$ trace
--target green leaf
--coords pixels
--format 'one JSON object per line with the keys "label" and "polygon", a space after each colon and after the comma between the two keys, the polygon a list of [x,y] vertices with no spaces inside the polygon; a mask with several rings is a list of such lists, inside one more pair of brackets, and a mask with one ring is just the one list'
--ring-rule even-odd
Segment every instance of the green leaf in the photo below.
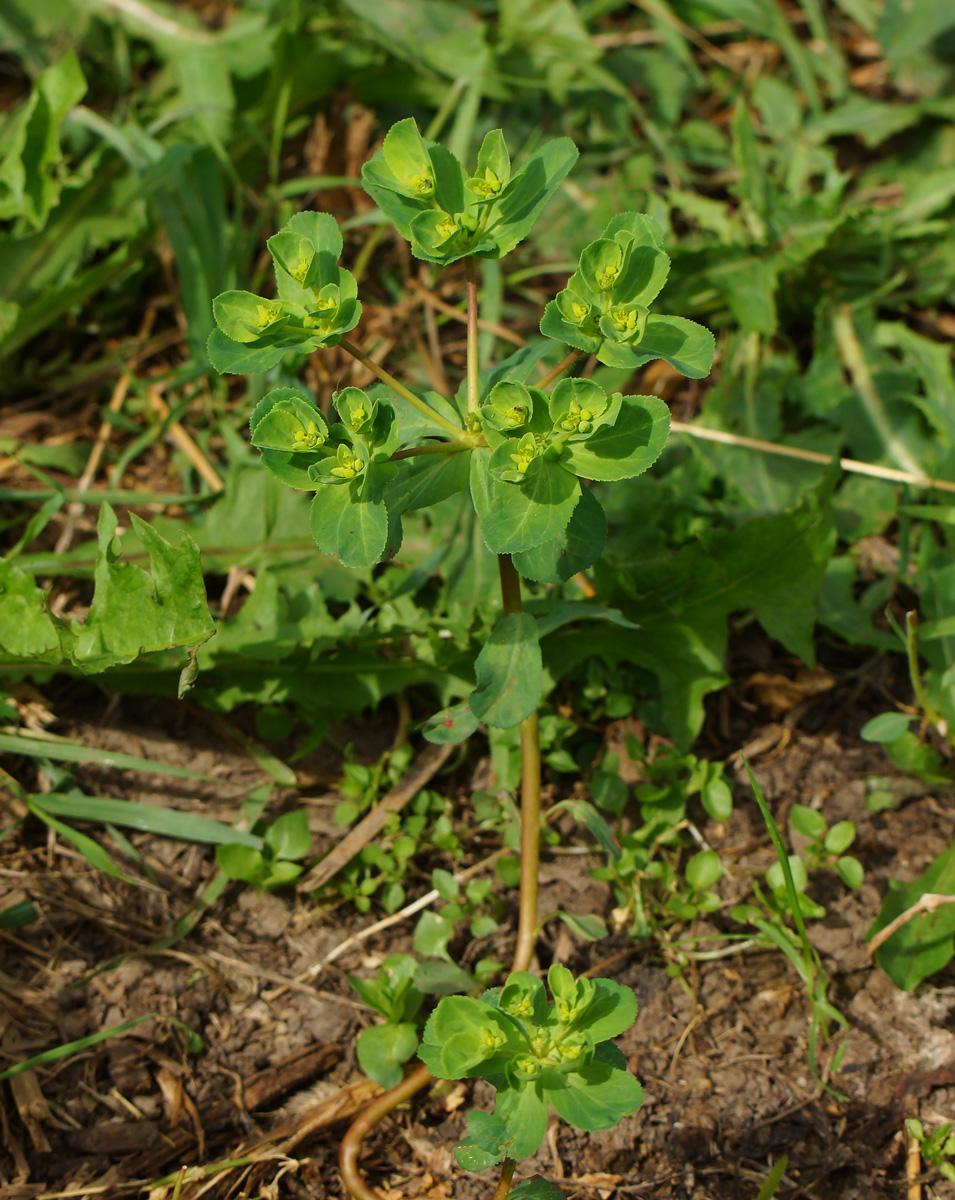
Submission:
{"label": "green leaf", "polygon": [[213,368],[220,374],[248,375],[268,370],[281,361],[287,351],[283,346],[250,347],[230,338],[219,329],[214,329],[208,339],[206,349]]}
{"label": "green leaf", "polygon": [[642,1087],[634,1076],[597,1058],[578,1072],[564,1075],[565,1087],[547,1090],[547,1097],[559,1116],[576,1127],[588,1131],[594,1131],[611,1128],[623,1118],[637,1111],[642,1103],[643,1095]]}
{"label": "green leaf", "polygon": [[[310,510],[310,529],[317,546],[327,553],[336,555],[345,566],[355,568],[368,567],[379,561],[384,555],[388,534],[388,514],[384,503],[363,499],[360,494],[360,480],[356,479],[339,486],[322,486],[317,491]],[[374,469],[370,465],[365,472]]]}
{"label": "green leaf", "polygon": [[470,1171],[480,1171],[494,1165],[502,1160],[507,1153],[510,1138],[506,1125],[498,1116],[478,1110],[473,1110],[466,1115],[467,1135],[452,1148],[458,1164],[463,1168]]}
{"label": "green leaf", "polygon": [[213,300],[213,311],[216,324],[229,340],[244,344],[257,342],[266,335],[281,330],[290,320],[292,312],[279,301],[270,301],[252,293],[238,290],[232,290],[221,294]]}
{"label": "green leaf", "polygon": [[[875,953],[876,962],[902,991],[910,991],[924,979],[945,967],[955,955],[955,903],[941,905],[935,912],[920,913],[903,924]],[[935,859],[921,876],[907,885],[892,879],[878,916],[866,934],[868,940],[917,902],[927,892],[955,897],[955,844],[952,844]]]}
{"label": "green leaf", "polygon": [[136,882],[121,872],[100,844],[74,828],[61,822],[51,815],[46,805],[37,804],[34,798],[27,798],[27,804],[31,812],[56,833],[74,846],[94,868],[128,883]]}
{"label": "green leaf", "polygon": [[824,849],[831,854],[841,855],[845,852],[855,839],[856,833],[854,823],[849,820],[843,820],[833,825],[826,835],[824,842]]}
{"label": "green leaf", "polygon": [[32,797],[32,803],[52,815],[118,826],[156,834],[166,837],[211,844],[239,843],[258,850],[262,844],[262,839],[196,813],[116,799],[82,795],[47,793]]}
{"label": "green leaf", "polygon": [[565,1194],[553,1184],[539,1177],[535,1177],[523,1181],[511,1189],[508,1197],[517,1200],[566,1200]]}
{"label": "green leaf", "polygon": [[716,777],[707,780],[701,790],[701,802],[704,809],[711,818],[717,821],[724,822],[729,819],[733,809],[733,803],[732,792],[726,780],[720,777]]}
{"label": "green leaf", "polygon": [[303,808],[281,815],[264,835],[264,842],[276,859],[295,860],[304,858],[310,850],[312,838],[309,828],[307,813]]}
{"label": "green leaf", "polygon": [[447,953],[447,945],[454,931],[454,923],[428,909],[420,918],[414,932],[413,943],[416,953],[431,957],[445,957]]}
{"label": "green leaf", "polygon": [[684,872],[686,882],[692,887],[699,890],[711,888],[723,875],[723,867],[718,853],[711,850],[697,852],[687,863]]}
{"label": "green leaf", "polygon": [[195,647],[209,638],[214,628],[207,606],[198,547],[184,532],[177,549],[133,513],[130,518],[134,530],[149,554],[150,574],[135,564],[115,561],[117,519],[111,507],[104,504],[100,510],[98,526],[98,557],[94,572],[95,588],[93,602],[84,624],[73,623],[75,640],[71,658],[84,672],[99,671],[135,660],[140,654],[177,647]]}
{"label": "green leaf", "polygon": [[631,346],[605,340],[597,354],[598,360],[609,366],[625,368],[635,368],[653,360],[662,359],[688,378],[700,379],[709,375],[715,351],[715,339],[709,330],[693,321],[680,317],[651,314],[648,318],[644,335],[636,345]]}
{"label": "green leaf", "polygon": [[494,208],[486,229],[486,237],[494,240],[494,249],[486,253],[487,257],[499,258],[511,252],[530,231],[545,205],[578,159],[577,147],[568,138],[558,138],[547,143],[527,161],[522,170],[515,176]]}
{"label": "green leaf", "polygon": [[877,743],[889,743],[897,740],[907,732],[914,718],[912,715],[898,712],[885,712],[871,719],[864,725],[860,732],[860,737],[864,740]]}
{"label": "green leaf", "polygon": [[804,836],[814,840],[825,834],[827,826],[825,818],[817,811],[801,804],[794,804],[788,816],[793,829]]}
{"label": "green leaf", "polygon": [[610,481],[633,477],[647,470],[662,452],[669,433],[669,410],[659,398],[651,396],[623,397],[621,409],[613,425],[598,428],[586,441],[569,443],[562,464],[583,478]]}
{"label": "green leaf", "polygon": [[604,340],[596,324],[585,319],[580,323],[571,320],[561,312],[559,301],[550,301],[546,306],[539,327],[542,335],[569,346],[582,350],[587,353],[596,354]]}
{"label": "green leaf", "polygon": [[328,441],[328,427],[324,417],[311,398],[299,389],[286,387],[272,390],[257,403],[250,420],[251,442],[258,448],[300,454],[313,454]]}
{"label": "green leaf", "polygon": [[475,487],[475,473],[486,469],[484,455],[475,451],[471,456],[471,487],[476,509],[481,520],[482,535],[489,550],[496,554],[520,552],[560,537],[567,526],[580,497],[579,481],[560,464],[541,460],[538,468],[523,484],[486,478],[482,487]]}
{"label": "green leaf", "polygon": [[245,845],[232,843],[217,846],[216,857],[218,866],[228,878],[242,881],[258,887],[264,880],[268,871],[261,851]]}
{"label": "green leaf", "polygon": [[471,992],[475,986],[475,980],[473,976],[452,962],[440,961],[428,961],[417,964],[414,973],[414,981],[417,988],[423,993],[442,996]]}
{"label": "green leaf", "polygon": [[507,1059],[506,1054],[528,1049],[527,1039],[509,1019],[486,1003],[467,996],[445,996],[439,1002],[426,1025],[418,1053],[420,1058],[437,1078],[465,1078],[502,1071]]}
{"label": "green leaf", "polygon": [[470,705],[466,700],[436,714],[427,720],[422,728],[423,736],[430,742],[440,744],[448,743],[456,745],[465,741],[478,729],[480,722],[471,709]]}
{"label": "green leaf", "polygon": [[603,920],[592,914],[575,914],[561,911],[551,914],[551,919],[559,919],[576,936],[584,941],[590,942],[600,940],[608,936],[608,930]]}
{"label": "green leaf", "polygon": [[401,1067],[415,1054],[418,1044],[416,1028],[412,1023],[389,1024],[366,1027],[358,1037],[356,1048],[358,1063],[367,1076],[382,1087],[390,1090],[401,1081],[403,1074]]}
{"label": "green leaf", "polygon": [[865,873],[862,864],[852,856],[842,856],[837,861],[835,865],[837,873],[845,886],[855,889],[862,885]]}
{"label": "green leaf", "polygon": [[553,806],[553,812],[562,809],[567,811],[594,836],[606,854],[615,859],[620,858],[621,850],[610,827],[594,806],[585,801],[575,800],[564,800]]}
{"label": "green leaf", "polygon": [[630,563],[626,577],[618,576],[619,592],[607,592],[607,599],[640,624],[640,631],[591,627],[583,640],[577,631],[553,633],[545,642],[547,668],[557,679],[585,657],[598,654],[608,662],[634,662],[654,672],[660,683],[664,721],[682,749],[689,744],[703,720],[702,696],[725,683],[724,664],[728,617],[732,612],[753,611],[768,633],[810,665],[814,660],[813,633],[817,600],[836,533],[827,512],[810,503],[800,508],[767,517],[755,517],[730,531],[712,530],[674,554],[658,555]]}
{"label": "green leaf", "polygon": [[537,582],[554,583],[566,582],[579,572],[586,570],[600,557],[606,541],[607,525],[603,508],[590,489],[583,487],[577,504],[566,527],[559,535],[525,551],[518,552],[513,555],[514,566],[523,577]]}
{"label": "green leaf", "polygon": [[390,513],[399,513],[431,507],[469,487],[470,454],[464,452],[443,454],[439,453],[422,455],[399,461],[397,475],[387,488],[383,497]]}
{"label": "green leaf", "polygon": [[519,1160],[530,1156],[539,1148],[546,1134],[548,1106],[540,1082],[533,1080],[498,1090],[494,1111],[494,1115],[503,1121],[507,1129],[510,1142],[509,1156]]}
{"label": "green leaf", "polygon": [[4,128],[4,153],[0,162],[0,220],[21,220],[25,227],[37,230],[43,227],[51,210],[58,203],[65,173],[58,172],[62,159],[59,136],[63,119],[85,94],[87,85],[76,54],[71,50],[39,74],[29,97]]}
{"label": "green leaf", "polygon": [[69,635],[66,628],[52,618],[46,608],[44,593],[37,587],[33,576],[12,563],[0,560],[0,648],[13,659],[53,663],[59,662],[67,652],[60,639]]}
{"label": "green leaf", "polygon": [[536,710],[540,702],[542,686],[542,662],[536,622],[528,613],[506,615],[499,621],[489,636],[475,663],[476,687],[469,699],[470,708],[477,719],[500,728],[509,728],[518,725]]}

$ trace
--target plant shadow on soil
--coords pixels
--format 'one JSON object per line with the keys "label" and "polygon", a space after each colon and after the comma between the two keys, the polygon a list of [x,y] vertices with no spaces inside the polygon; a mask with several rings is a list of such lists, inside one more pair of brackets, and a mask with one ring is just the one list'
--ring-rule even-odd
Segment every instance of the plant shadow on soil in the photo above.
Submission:
{"label": "plant shadow on soil", "polygon": [[[6,1198],[25,1200],[51,1193],[129,1196],[181,1167],[240,1160],[218,1175],[188,1177],[180,1196],[341,1196],[334,1156],[344,1127],[371,1090],[355,1066],[352,1043],[369,1015],[355,1000],[343,975],[372,968],[388,953],[410,949],[411,921],[371,938],[317,975],[308,969],[371,919],[288,892],[262,895],[233,884],[186,939],[158,947],[210,876],[214,861],[210,848],[131,834],[155,884],[137,888],[97,873],[72,849],[29,823],[0,843],[0,907],[29,898],[41,919],[19,931],[0,930],[0,1047],[9,1062],[151,1012],[175,1016],[203,1036],[205,1051],[189,1056],[176,1029],[154,1021],[8,1083],[0,1165]],[[900,993],[870,962],[863,941],[890,876],[912,878],[949,842],[955,822],[947,795],[928,792],[893,812],[871,815],[865,805],[865,778],[893,773],[880,751],[852,735],[867,715],[856,682],[834,668],[835,688],[808,699],[797,714],[773,714],[736,683],[713,703],[698,752],[725,757],[730,744],[755,746],[752,766],[781,825],[792,803],[819,804],[829,820],[853,819],[867,882],[855,893],[819,885],[829,913],[810,930],[831,980],[830,996],[851,1024],[837,1087],[849,1098],[843,1104],[814,1084],[806,1063],[807,1005],[797,979],[778,953],[759,949],[687,967],[682,980],[669,977],[655,948],[630,944],[624,933],[588,947],[551,922],[540,940],[541,965],[560,959],[577,972],[593,968],[637,990],[641,1013],[620,1044],[646,1091],[643,1108],[612,1131],[584,1134],[557,1122],[535,1157],[519,1165],[519,1178],[538,1171],[573,1196],[635,1195],[692,1200],[745,1200],[756,1195],[770,1165],[786,1153],[790,1165],[777,1195],[853,1200],[899,1197],[905,1181],[901,1117],[917,1111],[930,1127],[955,1107],[955,976],[948,970],[921,993]],[[82,685],[68,684],[59,729],[93,745],[161,758],[222,778],[223,784],[168,790],[153,777],[75,771],[89,791],[236,819],[243,792],[263,779],[234,741],[171,704],[133,699],[103,713]],[[474,1198],[490,1194],[493,1174],[470,1176],[456,1168],[449,1148],[463,1133],[463,1112],[492,1101],[487,1085],[446,1084],[386,1121],[368,1141],[365,1168],[389,1200],[413,1196]],[[771,850],[739,765],[736,810],[726,826],[704,825],[703,834],[734,865],[725,893],[727,910],[771,861]],[[610,892],[586,873],[598,860],[585,855],[544,855],[541,911],[609,912]],[[297,763],[303,790],[278,790],[269,815],[304,804],[320,854],[340,836],[331,822],[337,762],[324,750]],[[337,731],[369,759],[389,745],[394,723],[385,706],[372,724]],[[509,958],[511,894],[501,931],[480,943],[480,954]],[[736,647],[735,680],[778,657],[768,643],[754,657]],[[470,788],[460,772],[436,784],[464,797]],[[926,1195],[954,1195],[952,1185],[935,1179]],[[718,915],[697,933],[729,927]],[[486,762],[470,760],[471,777],[487,771]]]}

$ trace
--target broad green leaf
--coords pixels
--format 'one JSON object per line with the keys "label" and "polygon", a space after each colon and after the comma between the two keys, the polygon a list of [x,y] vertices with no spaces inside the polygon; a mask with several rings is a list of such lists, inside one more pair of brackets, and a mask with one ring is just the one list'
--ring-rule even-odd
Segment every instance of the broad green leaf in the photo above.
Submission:
{"label": "broad green leaf", "polygon": [[599,360],[609,366],[635,368],[656,359],[663,359],[688,378],[703,378],[709,375],[715,351],[715,340],[711,332],[703,326],[684,318],[650,313],[643,338],[636,345],[631,346],[605,340],[597,354]]}
{"label": "broad green leaf", "polygon": [[223,293],[213,300],[214,317],[219,328],[229,340],[244,344],[257,342],[267,335],[282,329],[293,316],[292,311],[284,306],[281,301],[270,301],[247,291],[234,290]]}
{"label": "broad green leaf", "polygon": [[711,888],[724,874],[722,863],[717,852],[710,850],[705,850],[697,853],[688,861],[684,870],[684,874],[687,884],[696,889],[704,889]]}
{"label": "broad green leaf", "polygon": [[487,1004],[467,996],[447,996],[442,998],[426,1024],[418,1055],[437,1078],[464,1078],[499,1072],[508,1060],[506,1055],[528,1049],[528,1042],[515,1024]]}
{"label": "broad green leaf", "polygon": [[558,138],[547,143],[528,160],[517,176],[513,178],[505,193],[493,209],[485,234],[495,242],[495,249],[488,253],[488,257],[504,257],[529,233],[543,208],[578,159],[578,150],[568,138]]}
{"label": "broad green leaf", "polygon": [[59,662],[65,653],[60,637],[68,636],[68,630],[54,619],[47,611],[44,594],[30,574],[13,563],[0,560],[0,650],[16,659],[38,662]]}
{"label": "broad green leaf", "polygon": [[177,549],[133,513],[130,519],[136,534],[149,553],[150,574],[134,563],[116,562],[117,517],[108,505],[101,506],[98,525],[99,556],[94,573],[95,589],[93,601],[83,626],[74,621],[75,644],[71,654],[74,662],[85,672],[102,670],[132,661],[143,653],[179,647],[195,647],[211,637],[214,628],[208,610],[197,545],[185,532]]}
{"label": "broad green leaf", "polygon": [[61,171],[60,127],[71,108],[81,100],[88,87],[75,52],[69,50],[63,57],[40,73],[28,98],[6,127],[4,152],[0,162],[0,220],[21,220],[27,228],[40,229],[60,197],[63,175]]}
{"label": "broad green leaf", "polygon": [[733,803],[732,792],[726,780],[720,777],[708,779],[701,789],[701,803],[704,809],[713,820],[724,822],[729,819],[733,809]]}
{"label": "broad green leaf", "polygon": [[539,1177],[535,1177],[521,1182],[510,1190],[509,1196],[517,1200],[566,1200],[565,1194],[551,1182]]}
{"label": "broad green leaf", "polygon": [[518,725],[536,710],[540,701],[542,685],[541,655],[536,623],[532,616],[522,613],[508,615],[500,619],[489,636],[475,663],[476,687],[469,699],[470,708],[477,719],[500,728],[509,728]]}
{"label": "broad green leaf", "polygon": [[360,1067],[372,1081],[387,1089],[397,1086],[403,1077],[402,1067],[415,1053],[418,1043],[416,1028],[412,1023],[389,1024],[366,1027],[357,1038],[356,1055]]}
{"label": "broad green leaf", "polygon": [[385,494],[385,502],[390,512],[401,513],[430,507],[465,489],[468,485],[470,464],[468,452],[426,454],[399,461],[395,479],[389,485]]}
{"label": "broad green leaf", "polygon": [[591,327],[590,323],[580,324],[574,322],[562,313],[557,301],[550,301],[546,306],[539,328],[542,335],[553,340],[595,355],[603,343],[603,336],[595,324]]}
{"label": "broad green leaf", "polygon": [[382,558],[386,547],[388,532],[388,515],[384,503],[364,500],[359,496],[359,479],[338,486],[326,485],[318,488],[310,510],[310,530],[317,545],[325,552],[337,556],[345,566],[356,568],[371,566]]}
{"label": "broad green leaf", "polygon": [[279,388],[273,390],[260,400],[253,411],[250,423],[252,445],[260,449],[270,449],[287,453],[314,453],[328,441],[328,427],[324,417],[312,400],[297,388]]}
{"label": "broad green leaf", "polygon": [[253,886],[261,887],[265,881],[268,871],[262,852],[249,846],[236,843],[218,844],[216,854],[217,865],[228,878],[245,882]]}
{"label": "broad green leaf", "polygon": [[493,1114],[505,1123],[510,1141],[509,1156],[519,1160],[530,1156],[540,1147],[546,1133],[548,1106],[540,1082],[536,1080],[498,1090]]}
{"label": "broad green leaf", "polygon": [[454,923],[436,912],[428,910],[420,918],[414,932],[413,945],[417,954],[430,957],[447,957],[447,945],[454,931]]}
{"label": "broad green leaf", "polygon": [[247,375],[269,370],[279,362],[287,352],[286,347],[278,346],[250,347],[230,338],[218,328],[210,334],[206,347],[210,362],[215,370],[220,374],[236,374]]}
{"label": "broad green leaf", "polygon": [[582,487],[579,501],[572,514],[569,523],[560,535],[528,550],[513,554],[514,565],[523,577],[537,582],[554,583],[566,582],[579,572],[587,569],[601,556],[606,540],[607,524],[602,506],[588,487]]}
{"label": "broad green leaf", "polygon": [[909,727],[914,719],[912,715],[899,712],[887,712],[870,719],[863,727],[860,732],[860,737],[865,741],[880,743],[887,743],[895,741],[908,731]]}
{"label": "broad green leaf", "polygon": [[545,643],[547,668],[558,678],[589,655],[598,655],[610,662],[634,662],[654,672],[660,684],[664,722],[681,747],[688,746],[703,719],[702,697],[725,683],[724,664],[728,615],[751,610],[769,634],[810,665],[814,660],[813,632],[817,600],[835,536],[828,512],[809,505],[772,516],[752,518],[731,531],[712,530],[674,554],[647,558],[629,565],[627,576],[618,576],[619,591],[605,590],[606,598],[642,627],[637,631],[591,627],[583,639],[578,632],[557,631]]}
{"label": "broad green leaf", "polygon": [[520,552],[561,536],[568,524],[580,497],[581,490],[578,480],[560,464],[546,460],[540,461],[539,468],[522,483],[491,479],[486,480],[486,498],[474,485],[474,472],[481,469],[482,458],[472,452],[472,496],[481,521],[481,531],[488,549],[496,554]]}
{"label": "broad green leaf", "polygon": [[466,740],[478,729],[480,722],[472,711],[469,703],[465,701],[443,710],[427,720],[422,729],[423,735],[429,742],[441,744],[448,743],[456,745]]}
{"label": "broad green leaf", "polygon": [[432,960],[416,964],[414,975],[414,984],[421,993],[443,996],[473,992],[476,982],[474,976],[452,962],[437,960]]}
{"label": "broad green leaf", "polygon": [[538,636],[542,638],[568,624],[581,620],[595,620],[604,621],[628,629],[636,629],[640,627],[628,619],[618,610],[589,602],[558,601],[557,603],[550,602],[532,601],[527,606],[527,610],[537,617]]}
{"label": "broad green leaf", "polygon": [[632,1026],[637,1016],[637,1000],[633,989],[607,979],[599,978],[594,981],[593,997],[584,1009],[575,1016],[572,1025],[574,1032],[586,1032],[595,1044],[620,1035]]}
{"label": "broad green leaf", "polygon": [[606,481],[629,478],[640,474],[656,461],[665,446],[669,431],[669,410],[659,398],[651,396],[624,397],[619,414],[613,425],[598,428],[586,441],[569,443],[562,464],[583,478]]}
{"label": "broad green leaf", "polygon": [[642,1103],[643,1095],[642,1087],[634,1076],[603,1061],[596,1059],[578,1072],[564,1076],[566,1083],[563,1088],[548,1089],[547,1097],[559,1116],[577,1128],[593,1131],[612,1128],[624,1117],[637,1111]]}
{"label": "broad green leaf", "polygon": [[794,804],[789,815],[789,820],[793,830],[811,839],[817,839],[826,832],[827,823],[822,814],[805,805]]}
{"label": "broad green leaf", "polygon": [[506,1125],[498,1116],[478,1110],[473,1110],[466,1115],[467,1135],[453,1147],[455,1157],[459,1165],[468,1171],[480,1171],[494,1165],[502,1160],[507,1153],[510,1138]]}
{"label": "broad green leaf", "polygon": [[[924,979],[939,971],[949,963],[955,954],[955,903],[942,905],[933,912],[920,913],[903,924],[875,953],[876,962],[902,991],[911,991]],[[926,892],[955,897],[955,843],[938,856],[921,876],[907,884],[892,879],[878,916],[866,934],[868,940],[917,902]]]}
{"label": "broad green leaf", "polygon": [[308,854],[312,839],[308,823],[308,817],[305,809],[297,809],[279,817],[264,835],[264,842],[276,859],[294,860],[303,858]]}

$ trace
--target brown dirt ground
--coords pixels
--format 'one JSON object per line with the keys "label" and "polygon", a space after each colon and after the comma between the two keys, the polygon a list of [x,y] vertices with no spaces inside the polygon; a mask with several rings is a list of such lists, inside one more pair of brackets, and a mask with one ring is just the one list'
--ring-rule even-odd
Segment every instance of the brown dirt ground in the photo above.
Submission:
{"label": "brown dirt ground", "polygon": [[[173,1196],[172,1178],[187,1166],[182,1198],[341,1196],[334,1153],[350,1118],[373,1090],[356,1068],[351,1044],[369,1015],[352,997],[343,973],[373,969],[387,953],[410,948],[411,921],[365,942],[316,976],[309,968],[369,920],[294,894],[261,894],[233,885],[175,945],[161,946],[212,872],[210,848],[132,834],[157,886],[136,888],[95,872],[75,850],[28,823],[0,842],[0,907],[26,896],[41,910],[41,921],[17,932],[0,931],[0,1049],[9,1062],[148,1013],[174,1016],[201,1034],[206,1049],[190,1056],[176,1027],[154,1021],[2,1085],[0,1195],[15,1200],[76,1196]],[[703,740],[728,736],[749,747],[756,773],[781,823],[791,803],[820,803],[829,820],[855,820],[867,881],[857,893],[821,886],[829,915],[810,927],[832,982],[830,996],[851,1023],[838,1085],[849,1101],[839,1102],[813,1082],[806,1063],[807,1003],[798,981],[779,953],[757,948],[689,967],[681,980],[667,975],[658,947],[633,946],[623,933],[588,947],[549,926],[539,946],[542,966],[558,958],[579,972],[593,967],[637,990],[641,1014],[620,1043],[646,1089],[642,1110],[610,1132],[586,1135],[556,1122],[537,1156],[519,1166],[519,1176],[540,1172],[572,1196],[605,1200],[616,1194],[692,1200],[751,1200],[771,1164],[786,1154],[790,1162],[778,1196],[836,1200],[900,1198],[906,1186],[901,1116],[918,1112],[929,1125],[952,1117],[955,1088],[955,977],[949,970],[914,995],[898,992],[868,960],[863,940],[889,877],[912,878],[950,841],[954,822],[950,796],[938,792],[911,799],[894,812],[871,815],[864,804],[866,776],[892,773],[880,752],[839,727],[859,727],[832,692],[767,723],[765,708],[714,705]],[[236,743],[185,708],[133,700],[110,704],[71,690],[75,718],[58,726],[92,744],[187,764],[223,780],[200,788],[167,785],[127,772],[76,771],[88,790],[235,819],[244,794],[263,777]],[[463,1114],[473,1101],[486,1106],[490,1089],[444,1084],[387,1120],[367,1142],[364,1166],[388,1199],[485,1196],[494,1188],[491,1176],[467,1176],[454,1165],[449,1146],[463,1133]],[[739,768],[736,811],[726,827],[703,824],[702,834],[734,864],[725,888],[727,909],[746,893],[746,880],[771,862],[769,843]],[[587,876],[595,857],[550,854],[542,866],[542,910],[610,911],[610,891]],[[335,765],[326,753],[298,763],[305,790],[278,792],[269,815],[304,802],[320,851],[332,845]],[[385,709],[361,748],[377,754],[392,735]],[[955,1196],[955,1188],[932,1177],[924,1196]],[[508,919],[488,952],[508,957]],[[825,1068],[837,1043],[821,1051]]]}

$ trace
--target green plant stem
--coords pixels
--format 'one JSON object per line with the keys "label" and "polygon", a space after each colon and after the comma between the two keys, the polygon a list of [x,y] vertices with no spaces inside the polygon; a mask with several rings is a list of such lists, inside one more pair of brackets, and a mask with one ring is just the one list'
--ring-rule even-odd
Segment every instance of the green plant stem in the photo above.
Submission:
{"label": "green plant stem", "polygon": [[478,376],[479,369],[478,350],[478,308],[476,271],[473,257],[465,258],[467,307],[467,404],[468,412],[476,412],[479,405]]}
{"label": "green plant stem", "polygon": [[428,444],[397,451],[392,455],[389,461],[393,461],[430,454],[453,454],[474,449],[473,445],[469,443],[460,441],[450,441]]}
{"label": "green plant stem", "polygon": [[510,1191],[516,1163],[514,1159],[509,1158],[505,1158],[502,1165],[501,1174],[496,1187],[492,1200],[505,1200]]}
{"label": "green plant stem", "polygon": [[343,337],[339,343],[342,348],[392,389],[395,393],[448,432],[457,440],[463,431],[460,426],[456,426],[436,412],[383,368],[375,362],[356,346]]}
{"label": "green plant stem", "polygon": [[[536,710],[520,725],[522,775],[521,780],[521,864],[518,932],[512,970],[527,970],[532,960],[536,943],[540,838],[540,792],[541,772],[538,716]],[[509,555],[498,555],[498,561],[504,614],[519,614],[522,610],[520,577]]]}
{"label": "green plant stem", "polygon": [[905,616],[905,642],[908,665],[912,686],[919,704],[930,722],[943,738],[948,736],[948,725],[928,698],[922,679],[918,657],[917,634],[917,614],[911,610]]}
{"label": "green plant stem", "polygon": [[566,370],[579,358],[583,355],[583,351],[576,349],[570,353],[553,368],[542,376],[537,382],[535,386],[539,388],[543,388],[547,386]]}

